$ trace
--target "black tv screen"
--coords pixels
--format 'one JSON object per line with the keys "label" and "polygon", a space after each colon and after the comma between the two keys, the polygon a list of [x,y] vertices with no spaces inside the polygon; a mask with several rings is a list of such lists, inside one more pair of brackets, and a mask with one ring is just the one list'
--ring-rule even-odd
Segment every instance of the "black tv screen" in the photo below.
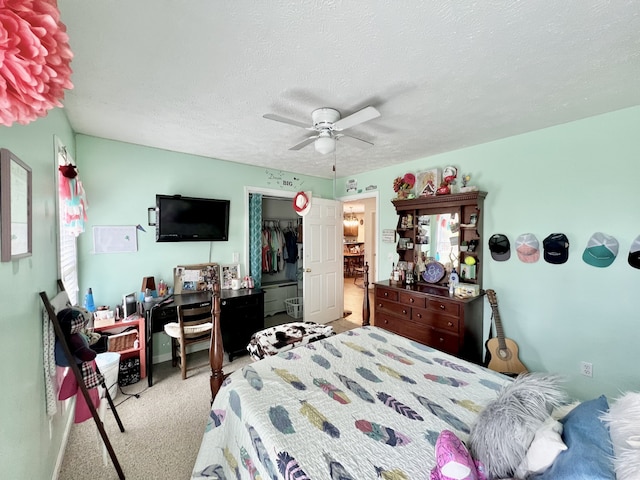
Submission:
{"label": "black tv screen", "polygon": [[156,242],[204,241],[228,241],[228,236],[230,201],[226,200],[185,197],[178,195],[156,195]]}

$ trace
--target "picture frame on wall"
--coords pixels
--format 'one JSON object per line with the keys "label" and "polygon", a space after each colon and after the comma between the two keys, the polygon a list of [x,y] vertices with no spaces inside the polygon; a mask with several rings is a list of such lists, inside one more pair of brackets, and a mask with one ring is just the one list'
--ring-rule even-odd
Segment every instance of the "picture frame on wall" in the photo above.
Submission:
{"label": "picture frame on wall", "polygon": [[221,289],[232,289],[232,284],[234,279],[241,279],[240,264],[227,264],[221,266],[221,274],[220,278],[221,284]]}
{"label": "picture frame on wall", "polygon": [[436,195],[436,191],[442,182],[442,172],[440,168],[434,168],[417,173],[416,194],[419,197],[432,196]]}
{"label": "picture frame on wall", "polygon": [[32,171],[30,167],[7,149],[1,148],[0,154],[0,261],[5,262],[27,257],[32,255]]}

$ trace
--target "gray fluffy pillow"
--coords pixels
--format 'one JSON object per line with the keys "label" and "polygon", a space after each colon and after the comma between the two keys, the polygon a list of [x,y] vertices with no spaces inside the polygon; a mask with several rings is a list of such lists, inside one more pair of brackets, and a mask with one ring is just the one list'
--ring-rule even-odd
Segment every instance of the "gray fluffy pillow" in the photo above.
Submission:
{"label": "gray fluffy pillow", "polygon": [[559,387],[559,378],[551,375],[533,373],[521,375],[502,390],[497,399],[492,402],[481,412],[472,428],[469,438],[469,448],[473,458],[479,460],[484,464],[489,478],[502,478],[511,477],[525,456],[537,430],[551,414],[552,410],[567,400],[565,394]]}

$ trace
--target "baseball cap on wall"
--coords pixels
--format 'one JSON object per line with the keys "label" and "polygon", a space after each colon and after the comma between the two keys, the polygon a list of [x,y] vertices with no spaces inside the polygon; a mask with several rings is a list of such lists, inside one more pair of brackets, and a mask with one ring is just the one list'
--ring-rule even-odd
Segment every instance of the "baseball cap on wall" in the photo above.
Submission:
{"label": "baseball cap on wall", "polygon": [[582,256],[583,261],[590,265],[597,267],[607,267],[613,263],[618,253],[619,245],[617,240],[611,236],[601,232],[597,232],[592,235],[587,244]]}
{"label": "baseball cap on wall", "polygon": [[543,240],[544,256],[544,260],[552,264],[563,264],[568,260],[569,252],[569,242],[567,236],[561,233],[552,233]]}
{"label": "baseball cap on wall", "polygon": [[629,265],[635,268],[640,269],[640,234],[632,243],[630,249],[628,257],[628,261]]}
{"label": "baseball cap on wall", "polygon": [[539,243],[535,235],[531,233],[525,233],[517,237],[516,242],[516,252],[520,260],[525,263],[534,263],[538,261],[540,256],[539,247]]}
{"label": "baseball cap on wall", "polygon": [[309,211],[311,207],[311,191],[308,192],[300,191],[295,196],[293,200],[293,207],[297,214],[301,216],[306,215]]}
{"label": "baseball cap on wall", "polygon": [[507,261],[510,257],[510,244],[509,240],[506,235],[502,234],[494,234],[489,238],[488,245],[492,258],[497,261]]}

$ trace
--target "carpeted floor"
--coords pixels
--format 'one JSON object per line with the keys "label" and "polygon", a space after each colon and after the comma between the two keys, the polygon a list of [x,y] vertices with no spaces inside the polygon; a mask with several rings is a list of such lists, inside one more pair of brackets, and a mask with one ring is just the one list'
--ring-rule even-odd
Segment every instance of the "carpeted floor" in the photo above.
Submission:
{"label": "carpeted floor", "polygon": [[[178,368],[171,368],[171,361],[154,365],[154,385],[149,389],[145,380],[123,389],[128,395],[118,392],[115,401],[118,413],[125,428],[125,433],[120,433],[111,410],[107,410],[104,421],[105,428],[127,479],[177,480],[190,478],[206,423],[210,406],[209,371],[207,360],[207,350],[190,354],[189,363],[195,365],[202,363],[204,367],[188,372],[189,377],[183,381]],[[118,479],[117,474],[108,456],[106,467],[102,459],[102,445],[94,421],[90,420],[72,427],[59,476],[60,480],[90,479],[95,480]],[[361,325],[349,317],[330,322],[337,334]],[[251,358],[247,355],[238,358],[223,368],[227,374],[252,362]]]}

